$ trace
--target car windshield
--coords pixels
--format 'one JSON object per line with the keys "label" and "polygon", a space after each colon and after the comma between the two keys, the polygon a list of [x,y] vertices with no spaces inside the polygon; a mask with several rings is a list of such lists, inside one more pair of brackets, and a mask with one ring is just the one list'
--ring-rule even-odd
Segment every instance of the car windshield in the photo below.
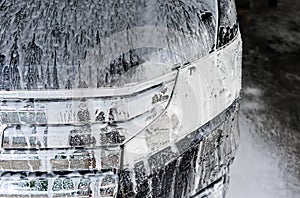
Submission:
{"label": "car windshield", "polygon": [[94,88],[123,86],[149,80],[169,72],[174,64],[181,64],[198,59],[210,53],[215,46],[216,14],[215,1],[209,0],[188,0],[184,2],[180,0],[117,0],[111,1],[103,0],[95,1],[91,0],[81,1],[59,0],[28,0],[0,1],[0,57],[0,90],[37,90],[60,89]]}

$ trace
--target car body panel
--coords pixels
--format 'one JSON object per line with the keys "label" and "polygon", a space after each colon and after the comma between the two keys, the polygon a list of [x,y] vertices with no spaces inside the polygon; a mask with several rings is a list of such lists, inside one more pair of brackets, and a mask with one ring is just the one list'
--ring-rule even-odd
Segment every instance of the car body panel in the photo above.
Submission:
{"label": "car body panel", "polygon": [[165,0],[137,0],[95,1],[45,0],[23,1],[0,1],[0,133],[1,137],[0,172],[0,197],[183,197],[209,196],[215,193],[219,196],[224,196],[228,183],[228,171],[237,147],[239,134],[237,122],[238,102],[241,86],[241,37],[237,24],[234,0]]}

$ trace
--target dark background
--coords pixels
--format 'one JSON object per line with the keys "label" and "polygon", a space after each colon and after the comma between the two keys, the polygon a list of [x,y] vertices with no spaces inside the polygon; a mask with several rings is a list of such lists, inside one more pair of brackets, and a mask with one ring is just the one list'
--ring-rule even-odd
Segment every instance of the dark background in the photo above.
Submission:
{"label": "dark background", "polygon": [[228,198],[300,198],[300,0],[237,0],[240,26],[243,40],[243,86],[240,116],[240,126],[241,140],[236,159],[231,169],[231,174]]}

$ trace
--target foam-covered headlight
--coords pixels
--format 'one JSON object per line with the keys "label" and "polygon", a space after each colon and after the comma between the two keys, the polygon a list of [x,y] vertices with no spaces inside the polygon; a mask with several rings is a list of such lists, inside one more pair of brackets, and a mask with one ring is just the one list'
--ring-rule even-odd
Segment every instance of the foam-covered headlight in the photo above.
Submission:
{"label": "foam-covered headlight", "polygon": [[125,142],[124,151],[124,166],[132,167],[138,161],[144,160],[150,164],[151,156],[157,152],[162,151],[161,161],[163,165],[169,160],[179,155],[180,149],[175,143],[179,141],[215,117],[232,104],[239,96],[241,85],[241,46],[240,33],[235,38],[225,46],[200,60],[190,63],[179,68],[179,72],[174,90],[171,98],[165,111],[161,113],[158,117],[133,138]]}

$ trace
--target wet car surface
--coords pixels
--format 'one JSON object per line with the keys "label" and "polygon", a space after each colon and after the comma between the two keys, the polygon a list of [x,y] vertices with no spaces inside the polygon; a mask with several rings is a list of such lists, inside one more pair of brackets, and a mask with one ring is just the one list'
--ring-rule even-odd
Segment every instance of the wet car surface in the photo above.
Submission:
{"label": "wet car surface", "polygon": [[26,1],[0,1],[0,34],[0,93],[1,97],[0,116],[2,142],[1,146],[0,197],[173,197],[223,197],[228,187],[228,171],[234,157],[239,140],[237,116],[241,86],[241,37],[237,22],[235,4],[233,0],[169,0],[137,1],[127,0],[105,1],[36,0]]}

